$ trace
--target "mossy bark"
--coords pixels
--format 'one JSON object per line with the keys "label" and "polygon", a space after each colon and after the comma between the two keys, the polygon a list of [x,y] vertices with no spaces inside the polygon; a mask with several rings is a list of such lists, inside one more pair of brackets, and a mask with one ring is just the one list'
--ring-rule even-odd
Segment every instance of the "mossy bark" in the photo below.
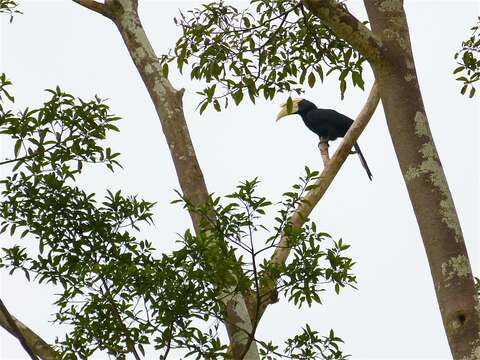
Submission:
{"label": "mossy bark", "polygon": [[461,228],[452,197],[430,129],[417,77],[411,45],[407,20],[401,0],[383,0],[379,1],[364,1],[374,34],[379,38],[382,44],[380,61],[371,63],[377,80],[390,134],[420,230],[426,252],[445,329],[451,350],[455,359],[480,359],[480,317],[473,277]]}
{"label": "mossy bark", "polygon": [[[104,3],[107,7],[107,15],[116,24],[134,63],[142,79],[156,109],[172,158],[183,194],[193,207],[200,207],[206,204],[209,196],[202,172],[191,140],[183,110],[182,98],[184,90],[176,90],[164,76],[157,57],[146,35],[138,15],[138,2],[134,0],[108,0]],[[259,359],[256,341],[250,341],[250,335],[253,331],[252,321],[243,295],[234,289],[223,289],[226,295],[220,297],[226,308],[225,315],[225,323],[230,341],[230,347],[234,360],[240,359],[243,353],[245,359]],[[202,220],[200,215],[194,211],[190,211],[192,222],[197,234],[201,231],[200,226]]]}

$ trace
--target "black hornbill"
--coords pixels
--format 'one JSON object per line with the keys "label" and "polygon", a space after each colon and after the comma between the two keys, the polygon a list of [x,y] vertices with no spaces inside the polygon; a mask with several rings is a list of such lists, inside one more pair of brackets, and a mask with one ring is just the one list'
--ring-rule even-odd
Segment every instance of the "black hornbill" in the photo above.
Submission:
{"label": "black hornbill", "polygon": [[[345,135],[352,124],[353,120],[346,116],[330,109],[319,109],[316,105],[309,101],[304,99],[292,99],[292,108],[290,113],[287,108],[287,103],[284,103],[280,112],[277,117],[277,121],[281,118],[288,115],[296,114],[300,115],[303,121],[307,127],[321,138],[323,137],[329,140],[334,140]],[[370,180],[372,180],[372,174],[362,153],[356,141],[354,144],[355,151],[358,155],[362,165],[366,171]]]}

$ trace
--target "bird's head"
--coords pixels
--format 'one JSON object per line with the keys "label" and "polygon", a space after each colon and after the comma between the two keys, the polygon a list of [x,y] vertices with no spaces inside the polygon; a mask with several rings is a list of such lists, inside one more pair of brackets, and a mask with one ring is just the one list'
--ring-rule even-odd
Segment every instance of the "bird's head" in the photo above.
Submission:
{"label": "bird's head", "polygon": [[278,114],[276,119],[277,121],[286,116],[296,114],[301,114],[317,108],[313,103],[307,100],[300,98],[296,98],[292,100],[291,110],[290,108],[289,110],[288,101],[282,104],[281,106],[281,110]]}

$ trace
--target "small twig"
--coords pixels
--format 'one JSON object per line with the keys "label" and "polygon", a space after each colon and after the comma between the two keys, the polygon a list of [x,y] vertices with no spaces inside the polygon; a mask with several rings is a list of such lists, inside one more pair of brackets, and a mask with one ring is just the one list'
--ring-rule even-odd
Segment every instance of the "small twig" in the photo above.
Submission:
{"label": "small twig", "polygon": [[169,336],[165,351],[163,355],[164,356],[160,356],[160,360],[168,359],[167,358],[169,353],[170,353],[172,345],[173,329],[174,325],[174,321],[172,321],[168,328],[169,334]]}
{"label": "small twig", "polygon": [[308,16],[303,5],[303,3],[300,7],[301,11],[302,11],[303,19],[304,24],[308,32],[314,39],[317,46],[317,50],[320,51],[321,47],[322,49],[321,43],[317,35],[314,31],[313,32],[310,25],[308,22],[307,18]]}
{"label": "small twig", "polygon": [[[253,241],[253,235],[250,221],[248,225],[249,232],[249,236],[251,248],[250,254],[252,259],[252,266],[254,278],[256,299],[255,304],[255,310],[254,314],[251,314],[252,330],[248,337],[247,342],[241,355],[239,358],[244,359],[254,339],[258,324],[260,307],[261,301],[261,296],[259,278],[257,268],[255,252]],[[248,218],[250,218],[252,215],[247,207]]]}
{"label": "small twig", "polygon": [[127,349],[132,353],[136,360],[140,360],[140,357],[136,349],[135,344],[130,337],[127,326],[124,323],[118,310],[111,292],[109,287],[105,279],[100,275],[100,279],[104,287],[106,297],[112,307],[113,311],[113,315],[117,318],[124,333],[126,341]]}
{"label": "small twig", "polygon": [[[14,158],[16,159],[11,159],[0,162],[0,166],[15,162],[32,159],[39,154],[37,153],[32,153],[31,155],[27,155],[22,157]],[[48,152],[53,149],[58,145],[56,144],[44,150],[43,153]]]}
{"label": "small twig", "polygon": [[329,139],[326,137],[320,137],[320,141],[318,145],[322,159],[324,164],[324,168],[327,167],[328,164],[330,160],[329,151],[329,142],[328,144]]}
{"label": "small twig", "polygon": [[271,22],[276,20],[288,14],[301,6],[301,3],[300,3],[281,13],[276,16],[265,21],[264,22],[252,27],[248,28],[244,28],[232,30],[228,30],[221,32],[214,32],[214,34],[226,34],[240,32],[249,32],[260,28]]}
{"label": "small twig", "polygon": [[12,329],[14,331],[15,335],[20,342],[25,351],[27,352],[32,360],[38,360],[38,358],[28,344],[28,343],[23,334],[19,328],[9,312],[1,299],[0,300],[0,310],[4,315],[6,318],[8,323]]}

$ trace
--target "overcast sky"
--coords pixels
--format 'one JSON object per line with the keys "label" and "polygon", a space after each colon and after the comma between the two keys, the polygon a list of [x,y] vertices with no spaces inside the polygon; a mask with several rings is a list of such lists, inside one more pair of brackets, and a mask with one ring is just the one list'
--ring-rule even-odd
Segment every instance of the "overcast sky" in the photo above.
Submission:
{"label": "overcast sky", "polygon": [[[321,230],[352,245],[350,254],[357,263],[355,267],[360,289],[342,291],[340,296],[325,294],[323,305],[300,311],[282,301],[268,309],[258,331],[259,337],[279,343],[296,333],[307,322],[324,334],[332,328],[345,340],[345,351],[353,355],[353,359],[394,358],[449,359],[450,355],[422,242],[385,122],[383,110],[380,105],[359,142],[375,179],[369,182],[356,156],[349,158],[311,217]],[[116,29],[108,20],[69,1],[21,1],[23,14],[9,24],[5,15],[2,20],[0,72],[5,72],[13,82],[17,108],[40,105],[47,97],[43,89],[58,86],[79,97],[90,98],[95,94],[108,99],[112,112],[122,117],[121,132],[111,137],[111,146],[121,153],[124,170],[111,174],[100,168],[82,176],[82,186],[101,195],[108,188],[134,194],[158,203],[155,209],[155,226],[143,233],[161,250],[171,249],[177,236],[190,226],[188,215],[177,206],[168,204],[175,197],[174,190],[179,188],[169,152],[151,101]],[[459,86],[452,75],[455,65],[453,57],[479,13],[478,2],[442,1],[405,1],[417,69],[426,110],[461,222],[474,272],[480,274],[480,248],[478,244],[479,161],[478,144],[479,101],[459,95]],[[186,88],[184,103],[190,131],[209,190],[219,195],[231,192],[239,181],[259,176],[261,194],[275,201],[301,176],[305,165],[313,169],[322,169],[316,136],[306,129],[297,115],[275,124],[275,116],[286,96],[279,96],[273,101],[260,100],[255,106],[248,102],[220,113],[208,111],[201,116],[194,110],[200,99],[194,94],[201,86],[171,71],[173,86]],[[50,342],[63,332],[50,324],[53,312],[54,289],[27,283],[23,277],[12,277],[2,272],[1,297],[12,313]],[[201,2],[183,1],[141,1],[140,15],[157,55],[173,45],[178,33],[172,21],[179,8],[187,9]],[[336,78],[307,91],[306,97],[322,108],[332,108],[354,118],[369,93],[351,89],[341,102]],[[0,359],[25,359],[26,355],[17,341],[0,328]],[[349,10],[362,20],[367,19],[361,1],[348,1]],[[0,139],[3,158],[11,152],[5,139]],[[367,70],[366,90],[372,85],[371,71]],[[0,246],[9,246],[12,242],[3,235]]]}

